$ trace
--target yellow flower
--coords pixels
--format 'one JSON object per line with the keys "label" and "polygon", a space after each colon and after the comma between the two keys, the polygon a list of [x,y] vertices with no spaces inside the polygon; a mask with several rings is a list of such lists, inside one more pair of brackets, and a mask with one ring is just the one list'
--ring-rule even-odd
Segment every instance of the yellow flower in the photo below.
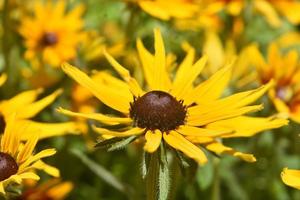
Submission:
{"label": "yellow flower", "polygon": [[137,82],[130,74],[128,70],[123,67],[107,53],[104,53],[110,63],[123,79],[118,81],[123,89],[117,88],[112,84],[100,84],[95,82],[79,69],[68,64],[63,64],[62,69],[72,78],[92,92],[94,96],[106,105],[119,112],[121,117],[110,116],[98,113],[77,113],[60,108],[59,111],[70,116],[79,116],[99,121],[107,125],[122,125],[126,127],[119,131],[93,126],[94,130],[105,138],[139,136],[146,139],[144,150],[150,153],[155,152],[163,141],[171,147],[182,152],[202,165],[207,162],[206,156],[199,144],[203,147],[218,154],[227,153],[251,162],[256,160],[253,155],[241,153],[223,145],[218,138],[243,137],[249,137],[260,131],[281,126],[288,122],[282,119],[248,117],[243,115],[250,112],[254,112],[262,109],[262,105],[246,106],[255,101],[269,89],[272,83],[266,85],[254,90],[240,93],[224,98],[220,98],[230,79],[231,69],[230,65],[221,69],[207,80],[194,86],[194,83],[204,67],[207,60],[206,55],[194,64],[194,54],[190,51],[178,68],[173,80],[168,75],[165,65],[166,61],[165,50],[160,30],[155,29],[155,55],[145,49],[139,38],[137,42],[137,47],[143,68],[147,86],[144,91]]}
{"label": "yellow flower", "polygon": [[277,27],[281,25],[281,21],[278,15],[279,14],[280,14],[287,18],[288,21],[293,24],[299,24],[300,22],[300,15],[299,11],[300,7],[300,2],[296,0],[255,0],[254,3],[254,7],[265,16],[268,22],[272,25],[276,27],[277,25]]}
{"label": "yellow flower", "polygon": [[273,79],[275,83],[275,87],[270,90],[269,95],[274,104],[278,111],[289,116],[293,120],[300,123],[300,93],[299,82],[300,72],[299,65],[298,54],[296,50],[289,50],[284,56],[280,51],[278,47],[275,43],[271,43],[268,49],[268,55],[266,61],[259,51],[257,47],[252,50],[252,55],[253,61],[257,69],[261,83],[265,83]]}
{"label": "yellow flower", "polygon": [[56,200],[63,200],[73,188],[73,184],[70,182],[61,182],[60,180],[56,179],[52,179],[40,185],[32,187],[26,189],[21,196],[16,199],[29,200],[47,199]]}
{"label": "yellow flower", "polygon": [[[58,177],[60,172],[55,168],[44,163],[41,159],[47,157],[54,155],[56,153],[55,149],[47,149],[43,150],[36,154],[32,154],[38,140],[38,136],[34,133],[24,144],[20,141],[22,133],[28,127],[24,126],[19,126],[17,130],[15,128],[15,115],[14,113],[9,116],[5,130],[3,135],[1,139],[0,150],[0,161],[1,165],[0,172],[0,193],[5,194],[5,189],[9,184],[14,183],[21,184],[24,179],[31,179],[38,180],[39,176],[35,174],[32,170],[36,169],[40,169],[53,176]],[[35,132],[39,131],[37,129]]]}
{"label": "yellow flower", "polygon": [[149,14],[160,19],[165,20],[169,20],[173,17],[174,18],[184,19],[185,18],[189,18],[193,16],[197,10],[197,5],[191,2],[193,1],[181,0],[153,0],[155,1],[149,0],[137,0],[137,2],[141,9],[142,9]]}
{"label": "yellow flower", "polygon": [[287,185],[295,188],[299,190],[300,190],[300,170],[293,170],[285,168],[284,168],[281,174],[282,181]]}
{"label": "yellow flower", "polygon": [[[15,127],[23,126],[26,124],[30,124],[27,129],[22,132],[21,139],[24,140],[30,139],[33,135],[32,131],[37,129],[41,130],[40,131],[39,139],[67,134],[67,133],[78,134],[78,126],[75,122],[52,123],[37,122],[29,119],[40,113],[39,112],[43,109],[50,104],[61,94],[62,90],[58,90],[47,96],[37,101],[38,96],[42,91],[42,89],[36,89],[23,92],[9,99],[0,101],[0,133],[4,133],[3,132],[7,125],[7,121],[11,113],[16,113]],[[0,78],[0,84],[3,84],[6,76],[2,75]]]}
{"label": "yellow flower", "polygon": [[25,58],[29,60],[40,58],[43,63],[46,63],[56,67],[63,62],[75,58],[76,54],[76,47],[82,38],[82,34],[81,30],[83,26],[83,22],[81,18],[83,11],[83,5],[79,5],[66,14],[65,13],[65,1],[59,1],[55,4],[52,4],[50,0],[43,5],[39,3],[35,3],[34,8],[34,16],[25,16],[22,20],[21,26],[19,30],[20,34],[25,38],[25,45],[27,49],[25,53]]}
{"label": "yellow flower", "polygon": [[221,39],[215,31],[206,30],[205,37],[205,41],[203,45],[203,53],[208,56],[208,67],[206,67],[203,73],[204,77],[208,77],[213,74],[223,66],[231,59],[236,58],[236,62],[233,64],[233,68],[231,80],[235,87],[241,88],[246,85],[254,82],[257,78],[256,70],[250,65],[249,56],[249,52],[255,45],[248,45],[244,47],[238,52],[237,52],[235,44],[233,40],[228,39],[225,45],[223,45]]}

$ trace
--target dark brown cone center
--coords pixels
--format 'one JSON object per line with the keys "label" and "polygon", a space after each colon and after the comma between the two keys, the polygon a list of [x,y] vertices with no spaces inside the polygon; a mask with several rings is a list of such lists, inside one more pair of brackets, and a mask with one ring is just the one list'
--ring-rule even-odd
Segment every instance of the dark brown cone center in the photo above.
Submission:
{"label": "dark brown cone center", "polygon": [[0,152],[0,181],[2,181],[17,173],[18,169],[18,165],[13,157],[6,153]]}
{"label": "dark brown cone center", "polygon": [[41,46],[50,46],[55,45],[58,41],[58,37],[56,33],[52,32],[48,32],[44,33],[44,34],[41,39]]}
{"label": "dark brown cone center", "polygon": [[0,134],[4,133],[5,127],[6,127],[6,123],[3,115],[1,113],[0,115]]}
{"label": "dark brown cone center", "polygon": [[135,98],[134,101],[129,105],[131,106],[130,111],[130,116],[134,121],[135,125],[141,128],[145,128],[152,131],[158,129],[163,132],[167,132],[171,130],[175,130],[179,126],[184,124],[186,116],[187,111],[187,107],[183,105],[183,101],[177,101],[173,96],[168,93],[161,91],[152,91],[147,93],[140,97]]}

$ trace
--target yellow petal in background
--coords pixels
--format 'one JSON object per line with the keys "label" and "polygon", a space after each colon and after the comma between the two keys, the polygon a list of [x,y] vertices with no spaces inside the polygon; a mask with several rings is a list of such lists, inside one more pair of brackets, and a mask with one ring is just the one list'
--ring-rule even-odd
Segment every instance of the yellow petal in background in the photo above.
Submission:
{"label": "yellow petal in background", "polygon": [[300,170],[293,170],[286,168],[284,168],[281,174],[282,181],[287,185],[295,188],[299,190],[300,190]]}

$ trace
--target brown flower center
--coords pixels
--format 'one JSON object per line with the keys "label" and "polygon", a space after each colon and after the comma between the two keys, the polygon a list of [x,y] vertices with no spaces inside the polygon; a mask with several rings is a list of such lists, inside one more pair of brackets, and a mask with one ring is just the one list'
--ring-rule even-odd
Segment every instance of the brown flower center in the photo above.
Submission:
{"label": "brown flower center", "polygon": [[0,115],[0,134],[4,133],[5,127],[6,127],[6,123],[3,115],[1,113]]}
{"label": "brown flower center", "polygon": [[0,152],[0,181],[2,181],[17,173],[18,169],[18,165],[13,157],[6,153]]}
{"label": "brown flower center", "polygon": [[163,132],[167,132],[171,130],[175,130],[179,126],[184,124],[186,116],[187,111],[187,107],[183,105],[183,100],[177,101],[171,94],[161,91],[152,91],[147,93],[140,97],[135,98],[134,102],[130,103],[131,108],[130,109],[130,116],[134,121],[135,125],[141,128],[145,128],[149,130],[153,130],[158,129]]}
{"label": "brown flower center", "polygon": [[40,42],[41,46],[45,47],[46,46],[50,46],[55,45],[58,41],[58,37],[56,33],[52,32],[45,32],[42,37]]}

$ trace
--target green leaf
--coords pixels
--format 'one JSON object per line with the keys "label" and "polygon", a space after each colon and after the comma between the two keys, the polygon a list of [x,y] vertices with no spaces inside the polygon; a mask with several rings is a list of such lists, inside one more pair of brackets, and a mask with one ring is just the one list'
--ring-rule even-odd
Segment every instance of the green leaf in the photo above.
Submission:
{"label": "green leaf", "polygon": [[109,152],[110,151],[118,150],[125,147],[127,145],[135,140],[137,136],[132,136],[125,138],[117,137],[110,139],[101,141],[94,146],[97,148],[107,148]]}
{"label": "green leaf", "polygon": [[129,137],[124,139],[118,142],[113,143],[109,149],[108,147],[108,151],[112,151],[121,149],[125,147],[127,145],[134,141],[137,137],[138,136],[131,136]]}
{"label": "green leaf", "polygon": [[88,158],[85,154],[80,151],[76,149],[71,149],[70,151],[76,156],[92,171],[100,178],[107,183],[115,188],[121,192],[126,193],[128,192],[127,187],[116,178],[116,177],[103,167],[97,163]]}
{"label": "green leaf", "polygon": [[200,166],[197,171],[196,175],[197,179],[197,181],[201,189],[204,190],[208,189],[208,188],[212,183],[214,175],[213,171],[213,167],[212,162],[209,162],[203,166]]}
{"label": "green leaf", "polygon": [[157,199],[158,184],[159,172],[160,168],[159,165],[160,165],[158,152],[157,151],[151,154],[150,155],[149,169],[146,178],[146,190],[147,200],[153,200]]}
{"label": "green leaf", "polygon": [[149,169],[150,157],[149,153],[145,152],[143,152],[142,167],[142,178],[145,179],[147,175]]}
{"label": "green leaf", "polygon": [[161,200],[166,200],[168,197],[168,195],[170,187],[170,179],[168,165],[166,152],[164,150],[164,145],[161,145],[160,161],[161,161],[160,167],[159,170],[159,184],[158,189],[159,187],[158,199]]}

